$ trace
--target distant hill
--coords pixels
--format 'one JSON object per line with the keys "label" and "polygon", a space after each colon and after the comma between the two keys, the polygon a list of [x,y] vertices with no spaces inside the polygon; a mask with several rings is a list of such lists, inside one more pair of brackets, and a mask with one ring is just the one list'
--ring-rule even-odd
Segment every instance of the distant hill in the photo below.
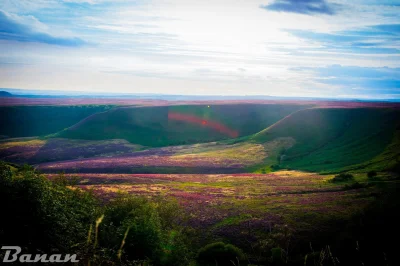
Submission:
{"label": "distant hill", "polygon": [[[383,171],[400,172],[400,108],[324,108],[305,105],[271,104],[227,104],[221,105],[137,106],[118,107],[112,106],[34,106],[0,107],[0,134],[12,137],[23,137],[39,135],[48,137],[43,139],[33,138],[2,140],[2,156],[13,162],[33,162],[72,160],[64,170],[73,171],[90,161],[80,161],[82,157],[92,158],[100,165],[94,170],[88,166],[87,171],[118,171],[129,173],[145,171],[153,173],[223,173],[246,172],[265,173],[280,169],[289,169],[323,173]],[[108,166],[101,165],[108,160]],[[136,149],[145,149],[139,153]]]}
{"label": "distant hill", "polygon": [[[268,128],[252,136],[248,140],[263,143],[282,137],[291,137],[296,141],[295,145],[282,154],[278,167],[320,172],[338,172],[348,170],[354,170],[358,168],[387,169],[395,166],[396,162],[400,162],[400,150],[398,150],[400,141],[398,132],[400,128],[400,110],[396,109],[374,108],[350,108],[346,109],[332,108],[314,108],[295,112]],[[382,155],[386,160],[379,159]]]}
{"label": "distant hill", "polygon": [[300,109],[306,108],[310,105],[259,104],[226,104],[224,105],[192,105],[145,107],[129,107],[117,108],[101,113],[95,114],[83,120],[77,124],[57,134],[57,137],[95,140],[112,139],[124,139],[135,144],[154,147],[198,143],[216,141],[251,135],[275,123],[286,116]]}
{"label": "distant hill", "polygon": [[95,113],[102,112],[111,108],[113,106],[103,105],[99,106],[95,105],[81,105],[79,106],[0,106],[0,135],[5,135],[9,137],[22,137],[41,136],[55,133],[71,126],[85,118]]}
{"label": "distant hill", "polygon": [[14,95],[6,91],[0,91],[0,97],[14,97]]}

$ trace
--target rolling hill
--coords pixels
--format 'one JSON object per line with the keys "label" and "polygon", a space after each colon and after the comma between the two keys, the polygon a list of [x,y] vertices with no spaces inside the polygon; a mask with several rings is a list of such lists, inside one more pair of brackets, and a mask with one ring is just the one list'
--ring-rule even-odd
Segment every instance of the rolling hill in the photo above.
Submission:
{"label": "rolling hill", "polygon": [[[398,131],[400,124],[400,110],[396,109],[374,108],[350,108],[346,109],[330,108],[313,108],[297,111],[266,129],[250,137],[250,142],[264,143],[280,137],[291,137],[296,141],[295,145],[283,152],[277,162],[280,168],[285,168],[319,172],[338,172],[346,170],[357,169],[357,167],[349,167],[357,165],[362,168],[360,164],[372,160],[386,151],[385,158],[389,157],[393,160],[398,160],[400,152],[393,147],[398,147]],[[385,166],[370,163],[368,168],[382,170]]]}
{"label": "rolling hill", "polygon": [[95,114],[64,130],[54,136],[64,138],[83,139],[90,140],[125,139],[132,143],[147,146],[154,147],[200,143],[229,139],[253,134],[275,123],[291,113],[310,106],[304,105],[257,104],[239,104],[227,105],[190,105],[146,107],[127,107],[115,108],[106,112]]}
{"label": "rolling hill", "polygon": [[110,109],[112,105],[75,105],[71,106],[0,106],[0,135],[8,136],[13,138],[18,137],[23,137],[42,136],[58,132],[59,131],[71,126],[90,115]]}
{"label": "rolling hill", "polygon": [[[348,171],[356,172],[398,170],[400,163],[400,108],[320,108],[303,105],[251,104],[227,104],[223,105],[187,105],[175,106],[125,107],[97,110],[94,114],[86,116],[77,123],[59,132],[40,139],[35,138],[2,140],[0,144],[0,158],[15,163],[46,163],[47,171],[96,171],[129,173],[133,172],[170,173],[214,173],[249,172],[264,173],[280,169],[289,169],[323,173],[334,173]],[[35,127],[45,125],[44,129],[49,131],[53,129],[47,121],[33,120],[39,123]],[[72,122],[71,116],[63,121],[56,121],[55,126]],[[76,111],[75,106],[65,115],[84,114]],[[55,112],[46,115],[48,119],[60,115]]]}

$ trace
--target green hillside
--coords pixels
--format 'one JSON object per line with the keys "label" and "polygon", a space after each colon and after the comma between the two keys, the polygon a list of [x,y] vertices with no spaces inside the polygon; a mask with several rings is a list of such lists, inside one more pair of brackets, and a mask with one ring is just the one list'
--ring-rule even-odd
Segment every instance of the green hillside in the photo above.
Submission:
{"label": "green hillside", "polygon": [[[400,111],[395,109],[362,108],[356,109],[324,109],[314,108],[296,112],[268,128],[252,136],[250,140],[263,143],[281,137],[292,137],[296,142],[293,147],[285,151],[280,158],[279,167],[293,169],[322,172],[337,172],[354,169],[349,166],[358,165],[367,162],[384,152],[396,140],[395,135],[396,129],[400,123]],[[398,158],[399,151],[393,148],[386,152],[385,157]],[[369,168],[374,169],[373,163],[369,163]]]}
{"label": "green hillside", "polygon": [[293,112],[309,107],[304,105],[289,105],[271,104],[267,105],[257,104],[228,104],[226,105],[195,105],[173,106],[143,107],[130,107],[116,108],[103,113],[96,114],[57,134],[57,137],[95,140],[112,139],[124,139],[136,144],[155,147],[162,146],[199,143],[234,138],[253,134],[273,124]]}
{"label": "green hillside", "polygon": [[393,138],[390,144],[379,154],[373,158],[367,161],[357,164],[351,165],[343,169],[345,171],[360,172],[364,172],[373,170],[378,171],[385,171],[387,170],[395,172],[400,173],[400,127],[397,127]]}
{"label": "green hillside", "polygon": [[94,105],[82,105],[78,106],[0,106],[0,135],[11,137],[22,137],[41,136],[55,133],[73,125],[83,119],[95,113],[103,112],[111,108],[113,106],[103,105],[98,106]]}

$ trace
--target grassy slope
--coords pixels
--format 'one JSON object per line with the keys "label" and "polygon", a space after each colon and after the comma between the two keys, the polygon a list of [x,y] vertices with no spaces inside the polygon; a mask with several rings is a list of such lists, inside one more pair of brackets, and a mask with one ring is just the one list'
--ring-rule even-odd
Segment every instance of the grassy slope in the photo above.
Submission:
{"label": "grassy slope", "polygon": [[[338,172],[350,169],[350,165],[357,165],[362,168],[359,164],[373,160],[377,155],[393,158],[398,158],[399,151],[392,147],[384,155],[380,155],[391,144],[397,147],[393,142],[395,130],[400,121],[400,111],[393,109],[379,109],[371,108],[349,109],[320,109],[316,108],[296,112],[270,127],[251,137],[250,140],[263,143],[281,137],[291,137],[295,139],[296,143],[293,147],[287,150],[281,158],[280,167],[319,172]],[[369,168],[374,169],[372,161]]]}
{"label": "grassy slope", "polygon": [[363,172],[372,170],[379,171],[383,171],[387,170],[394,171],[400,174],[400,128],[398,127],[395,132],[394,136],[390,144],[379,154],[373,158],[367,161],[357,164],[352,165],[345,168],[343,170],[355,172]]}
{"label": "grassy slope", "polygon": [[132,143],[155,147],[160,146],[175,145],[207,142],[226,139],[230,138],[230,136],[206,125],[168,119],[168,113],[176,113],[193,116],[209,121],[221,124],[237,132],[239,137],[255,133],[269,126],[291,113],[308,106],[294,105],[277,105],[237,104],[235,105],[217,105],[208,107],[207,105],[167,106],[160,107],[126,108],[120,108],[111,110],[107,112],[94,115],[89,118],[84,120],[70,128],[59,133],[57,136],[67,138],[76,138],[93,140],[112,139],[126,139]]}
{"label": "grassy slope", "polygon": [[97,105],[88,105],[86,106],[18,106],[0,107],[0,135],[4,135],[10,137],[19,137],[40,136],[55,133],[73,125],[83,119],[95,113],[102,112],[112,107],[108,105],[95,106]]}
{"label": "grassy slope", "polygon": [[[371,108],[317,108],[296,110],[305,106],[266,105],[222,105],[218,106],[180,106],[137,108],[119,108],[90,116],[67,130],[62,131],[58,136],[81,139],[97,140],[118,138],[150,146],[160,146],[203,142],[229,138],[224,134],[201,125],[180,121],[168,120],[168,112],[188,114],[204,119],[222,123],[226,126],[239,132],[239,138],[220,141],[218,145],[204,150],[202,145],[185,146],[187,151],[176,151],[176,155],[184,161],[190,159],[206,160],[211,162],[243,156],[256,159],[257,163],[246,167],[246,171],[264,173],[276,169],[270,166],[277,165],[284,168],[328,173],[346,171],[361,172],[371,170],[383,171],[399,167],[400,119],[400,111],[395,109]],[[263,146],[263,151],[256,154],[248,153],[244,148],[248,142]],[[266,125],[272,125],[254,135],[246,136]],[[46,156],[45,151],[42,147],[36,154]],[[283,115],[288,115],[280,120]]]}

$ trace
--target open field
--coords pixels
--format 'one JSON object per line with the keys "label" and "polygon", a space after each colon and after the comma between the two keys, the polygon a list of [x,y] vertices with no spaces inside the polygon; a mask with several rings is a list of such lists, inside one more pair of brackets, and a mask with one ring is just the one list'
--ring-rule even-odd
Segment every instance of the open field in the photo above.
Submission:
{"label": "open field", "polygon": [[[81,159],[63,160],[38,164],[38,169],[45,172],[58,172],[62,171],[66,172],[127,173],[141,173],[139,172],[156,173],[168,172],[175,173],[185,172],[192,173],[207,173],[242,172],[246,171],[246,167],[262,162],[263,158],[267,155],[267,149],[264,145],[243,143],[231,145],[212,143],[149,149],[140,151],[131,150],[112,155],[101,155],[93,158]],[[267,146],[271,149],[286,143],[285,141],[275,141]],[[67,149],[65,156],[70,156]],[[37,159],[36,155],[33,159]],[[100,142],[94,142],[99,144]]]}
{"label": "open field", "polygon": [[[65,175],[69,177],[78,177],[77,186],[82,189],[91,190],[102,199],[109,200],[123,194],[140,195],[154,197],[160,196],[164,198],[169,197],[176,198],[190,218],[188,222],[192,227],[206,231],[208,237],[234,239],[238,245],[244,246],[245,239],[257,237],[249,234],[248,229],[257,231],[281,225],[288,225],[293,230],[299,231],[320,230],[317,226],[324,226],[322,222],[331,219],[347,219],[356,212],[360,211],[374,199],[374,188],[367,186],[361,186],[353,189],[345,187],[345,183],[332,183],[328,181],[334,176],[321,175],[292,171],[279,171],[271,174],[211,174],[207,175],[201,174],[96,174],[79,173]],[[356,180],[362,183],[367,181],[366,175],[357,175]],[[53,174],[48,177],[53,178]]]}
{"label": "open field", "polygon": [[[112,243],[119,243],[123,233],[127,230],[121,220],[130,217],[141,227],[132,227],[131,232],[136,239],[143,236],[142,229],[149,234],[154,234],[152,222],[160,218],[160,230],[166,233],[166,241],[156,237],[153,241],[164,246],[169,243],[167,249],[162,249],[163,254],[168,254],[181,245],[189,245],[183,252],[191,252],[210,243],[221,241],[233,244],[247,254],[241,265],[271,265],[277,258],[271,258],[277,248],[286,254],[279,261],[288,259],[288,265],[303,265],[306,259],[306,265],[314,265],[315,261],[323,260],[327,266],[332,258],[322,258],[327,244],[332,246],[331,252],[345,264],[357,261],[351,254],[353,245],[358,244],[365,248],[372,242],[365,238],[359,238],[353,226],[364,228],[364,223],[370,223],[369,214],[380,200],[385,200],[385,192],[395,189],[398,184],[398,174],[380,173],[372,178],[364,174],[355,174],[351,180],[343,181],[334,181],[337,176],[295,171],[282,170],[267,174],[238,173],[234,174],[117,174],[96,173],[48,174],[42,175],[26,166],[22,167],[9,165],[13,179],[2,179],[2,182],[10,182],[2,190],[1,196],[8,195],[13,197],[13,206],[20,204],[17,210],[48,207],[45,221],[69,221],[68,226],[84,223],[77,229],[62,229],[63,240],[68,233],[68,240],[91,238],[92,224],[88,230],[87,220],[80,221],[75,217],[94,217],[99,235],[101,247],[98,252],[102,255],[103,246],[108,247],[109,239],[105,232],[119,226],[123,231],[114,232],[116,239]],[[30,219],[18,219],[12,223],[24,225],[32,223]],[[376,263],[384,260],[378,254],[372,257]],[[363,250],[362,257],[372,254],[367,250]],[[379,250],[388,251],[386,242]],[[184,237],[171,242],[171,236]],[[197,257],[192,253],[184,253],[192,259]],[[21,201],[22,196],[29,197],[29,201]],[[25,232],[26,227],[22,226],[19,232]],[[85,244],[74,246],[80,250]],[[4,175],[4,164],[1,164],[2,175]],[[92,256],[81,252],[79,256]],[[149,243],[141,240],[140,245]],[[177,261],[173,258],[172,266]],[[396,259],[390,256],[391,261]]]}
{"label": "open field", "polygon": [[74,140],[51,138],[53,139],[21,138],[17,138],[10,141],[0,141],[0,156],[5,160],[16,163],[27,163],[32,164],[73,159],[80,159],[88,157],[103,156],[114,156],[126,153],[130,153],[141,149],[141,146],[132,144],[124,140],[89,141],[81,140]]}

